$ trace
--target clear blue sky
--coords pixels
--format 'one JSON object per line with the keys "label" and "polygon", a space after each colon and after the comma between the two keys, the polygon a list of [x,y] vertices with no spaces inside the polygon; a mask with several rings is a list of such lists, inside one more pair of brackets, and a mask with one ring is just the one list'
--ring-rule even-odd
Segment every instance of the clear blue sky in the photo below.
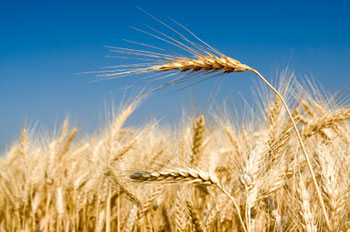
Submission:
{"label": "clear blue sky", "polygon": [[[300,75],[312,75],[329,92],[343,91],[350,86],[350,30],[349,1],[199,1],[193,0],[159,1],[13,1],[2,0],[0,5],[0,151],[9,146],[26,124],[32,126],[38,122],[38,127],[51,129],[67,116],[84,131],[90,131],[99,126],[104,114],[105,104],[110,105],[112,101],[118,106],[123,96],[127,96],[133,91],[115,93],[111,95],[110,91],[131,83],[132,77],[115,80],[92,83],[93,75],[75,75],[75,73],[96,70],[105,65],[121,64],[123,61],[107,58],[108,52],[104,45],[124,46],[123,38],[141,41],[149,41],[148,36],[129,28],[129,26],[143,27],[143,22],[161,29],[160,25],[139,11],[135,6],[140,6],[165,22],[169,22],[168,17],[175,19],[190,29],[204,40],[228,55],[256,68],[270,80],[277,70],[288,66]],[[191,100],[190,104],[206,104],[215,81],[210,81],[180,92],[170,93],[175,89],[166,89],[158,92],[147,98],[131,118],[132,122],[144,121],[156,117],[163,121],[174,120],[180,115],[182,105],[191,95],[197,100]],[[217,102],[227,99],[233,102],[243,98],[251,99],[251,89],[257,82],[253,74],[230,74],[222,79],[220,92],[217,97]]]}

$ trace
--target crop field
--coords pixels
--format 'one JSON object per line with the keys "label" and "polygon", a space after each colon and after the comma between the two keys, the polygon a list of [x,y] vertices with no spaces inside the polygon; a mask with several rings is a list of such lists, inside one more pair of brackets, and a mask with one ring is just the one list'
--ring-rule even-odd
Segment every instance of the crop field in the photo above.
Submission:
{"label": "crop field", "polygon": [[[223,54],[203,41],[175,20],[171,27],[150,15],[162,25],[172,36],[151,27],[140,31],[183,51],[182,55],[157,46],[130,41],[135,47],[126,48],[110,47],[112,51],[135,60],[133,64],[119,65],[97,73],[101,77],[107,79],[135,75],[145,75],[150,77],[143,82],[166,81],[151,92],[174,85],[191,85],[219,75],[237,75],[241,72],[249,72],[265,86],[255,87],[255,91],[260,93],[260,105],[254,105],[247,114],[233,114],[225,110],[215,110],[211,106],[189,116],[183,116],[182,123],[164,124],[152,121],[140,126],[125,125],[126,120],[142,102],[141,96],[129,102],[122,102],[119,109],[103,129],[89,135],[82,135],[76,127],[65,120],[59,130],[53,136],[39,135],[25,128],[20,137],[0,158],[0,231],[7,231],[174,231],[333,231],[350,231],[350,107],[343,99],[325,94],[306,79],[302,83],[298,82],[292,72],[282,72],[277,82],[272,85],[255,69]],[[143,46],[142,50],[136,46]]]}

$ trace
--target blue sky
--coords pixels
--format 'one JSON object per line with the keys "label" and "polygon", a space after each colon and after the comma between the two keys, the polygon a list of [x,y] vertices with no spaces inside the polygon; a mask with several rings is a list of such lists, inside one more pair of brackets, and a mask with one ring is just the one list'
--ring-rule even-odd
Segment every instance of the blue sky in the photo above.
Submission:
{"label": "blue sky", "polygon": [[[105,57],[110,54],[104,46],[133,46],[120,40],[125,39],[151,42],[149,37],[130,28],[129,26],[144,28],[143,23],[151,25],[168,33],[166,29],[137,9],[136,5],[140,6],[162,20],[170,24],[169,17],[173,18],[190,29],[204,40],[226,54],[259,70],[269,80],[276,77],[275,72],[288,66],[302,79],[304,75],[310,75],[332,94],[341,91],[346,93],[350,84],[350,17],[348,12],[350,4],[346,1],[189,1],[11,1],[1,0],[0,5],[0,113],[0,151],[9,146],[18,136],[22,128],[26,125],[51,130],[67,116],[84,131],[91,131],[102,125],[106,106],[113,103],[118,106],[120,101],[130,95],[135,94],[135,90],[114,92],[109,92],[132,83],[133,77],[92,83],[94,75],[76,75],[76,73],[96,70],[104,66],[121,64],[125,61]],[[181,114],[182,105],[194,106],[197,111],[207,103],[214,86],[222,85],[215,101],[219,104],[225,99],[235,104],[244,98],[251,99],[251,89],[256,85],[257,79],[251,74],[229,74],[217,81],[209,81],[183,91],[172,93],[176,89],[164,89],[149,96],[130,119],[132,124],[157,118],[164,122],[176,120]],[[152,44],[159,43],[153,39]]]}

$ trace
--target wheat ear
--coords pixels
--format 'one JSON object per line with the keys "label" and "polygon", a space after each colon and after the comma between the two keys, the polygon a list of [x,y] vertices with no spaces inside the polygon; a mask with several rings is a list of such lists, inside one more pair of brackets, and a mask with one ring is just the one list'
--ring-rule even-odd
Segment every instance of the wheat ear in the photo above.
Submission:
{"label": "wheat ear", "polygon": [[141,182],[155,182],[172,183],[194,183],[199,184],[210,185],[218,187],[224,194],[228,196],[233,203],[235,207],[241,224],[244,231],[247,232],[246,227],[241,215],[239,206],[235,200],[223,186],[219,182],[216,176],[214,175],[198,169],[176,169],[178,170],[170,171],[148,172],[144,171],[136,172],[130,175],[130,179]]}
{"label": "wheat ear", "polygon": [[138,214],[137,223],[137,227],[135,228],[141,228],[143,224],[146,224],[145,219],[146,216],[148,212],[151,207],[152,204],[156,198],[160,195],[163,188],[163,186],[159,185],[153,190],[151,195],[148,197],[146,201],[139,210]]}
{"label": "wheat ear", "polygon": [[194,165],[198,165],[198,164],[202,150],[203,142],[203,136],[205,127],[205,123],[204,116],[202,113],[202,115],[198,117],[194,123],[194,127],[193,125],[194,131],[193,136],[192,149],[191,164]]}
{"label": "wheat ear", "polygon": [[194,206],[193,205],[190,201],[186,201],[186,205],[188,210],[189,210],[191,219],[194,226],[196,232],[206,232],[206,230],[203,226],[200,220],[199,216],[195,210]]}

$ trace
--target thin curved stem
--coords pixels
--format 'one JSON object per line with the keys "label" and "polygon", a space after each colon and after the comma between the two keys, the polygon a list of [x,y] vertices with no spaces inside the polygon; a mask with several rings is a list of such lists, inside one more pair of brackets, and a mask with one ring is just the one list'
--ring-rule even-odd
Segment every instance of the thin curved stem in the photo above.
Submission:
{"label": "thin curved stem", "polygon": [[330,228],[330,224],[328,216],[322,196],[321,192],[314,173],[309,157],[302,139],[298,129],[291,113],[284,99],[280,93],[262,76],[259,72],[252,68],[247,69],[256,74],[268,87],[272,89],[282,102],[287,112],[289,117],[292,122],[293,126],[298,138],[300,144],[310,172],[313,180],[314,186],[316,189],[319,201],[321,205],[326,224],[329,230]]}
{"label": "thin curved stem", "polygon": [[217,183],[218,184],[216,184],[219,189],[226,195],[228,196],[233,203],[236,209],[238,216],[243,228],[244,232],[248,232],[246,228],[246,226],[242,218],[240,211],[240,209],[237,203],[234,198],[230,195],[224,187]]}

